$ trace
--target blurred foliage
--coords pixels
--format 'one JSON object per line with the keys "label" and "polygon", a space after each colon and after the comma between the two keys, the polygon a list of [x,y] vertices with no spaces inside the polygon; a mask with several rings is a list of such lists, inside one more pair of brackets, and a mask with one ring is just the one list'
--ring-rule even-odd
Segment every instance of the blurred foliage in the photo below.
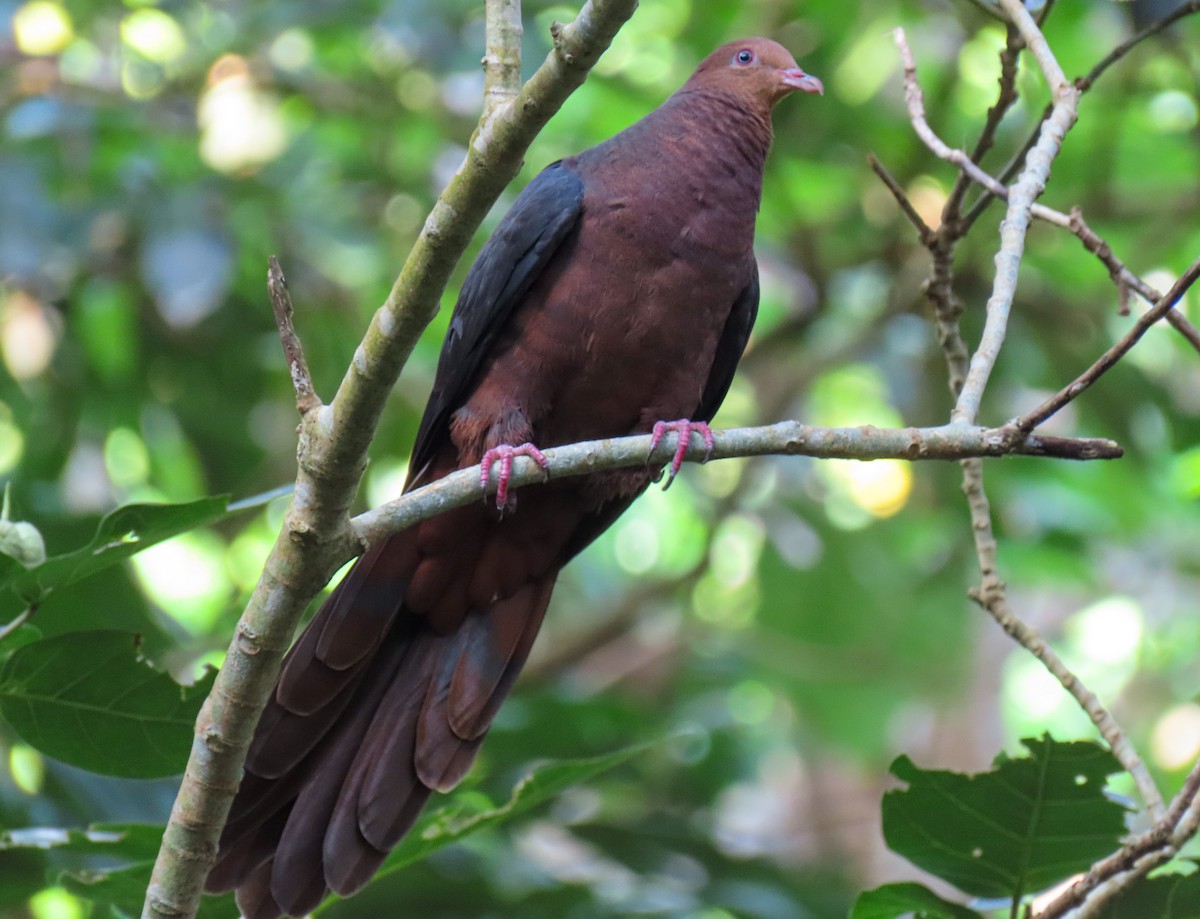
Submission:
{"label": "blurred foliage", "polygon": [[[12,485],[12,519],[35,522],[53,558],[85,547],[117,505],[259,494],[293,479],[295,410],[264,290],[266,256],[281,257],[319,393],[330,395],[440,188],[459,163],[479,108],[483,12],[479,0],[266,4],[193,0],[2,0],[0,25],[0,475]],[[938,769],[980,770],[1024,734],[1094,737],[1086,718],[965,599],[976,572],[956,466],[773,459],[689,468],[671,493],[650,493],[565,573],[524,683],[501,714],[463,793],[503,802],[533,760],[598,757],[683,727],[688,731],[510,823],[449,846],[326,911],[330,916],[417,915],[436,917],[842,917],[861,888],[918,875],[884,852],[878,810],[889,764],[899,753]],[[875,0],[859,3],[645,0],[598,68],[533,145],[518,186],[548,162],[606,138],[660,102],[712,46],[743,33],[774,36],[825,82],[828,95],[781,104],[758,233],[764,299],[753,343],[718,423],[729,426],[796,416],[820,424],[939,424],[950,410],[944,368],[920,290],[928,259],[865,159],[874,151],[932,221],[955,177],[912,134],[889,30],[903,24],[917,57],[931,123],[949,143],[970,147],[995,96],[1003,29],[968,0]],[[1122,462],[1073,464],[1026,458],[990,462],[987,477],[1012,601],[1113,707],[1169,791],[1200,752],[1200,512],[1200,357],[1166,327],[1152,330],[1124,363],[1052,422],[1053,433],[1116,437],[1128,450]],[[1162,290],[1200,250],[1200,24],[1194,17],[1135,49],[1089,90],[1045,196],[1055,208],[1078,206],[1120,257]],[[142,651],[185,683],[219,660],[282,516],[283,498],[152,547],[45,598],[2,650],[98,628],[140,634]],[[1074,377],[1129,326],[1104,267],[1059,229],[1032,229],[1008,340],[983,408],[989,422],[1013,417]],[[38,754],[10,726],[0,724],[0,829],[164,822],[175,784],[100,777]],[[53,886],[63,869],[106,871],[114,856],[52,846],[0,848],[0,916],[118,916]],[[396,495],[445,325],[444,311],[415,351],[375,442],[363,506]],[[1150,1],[1058,0],[1046,32],[1068,75],[1080,75],[1155,12]],[[968,342],[979,335],[1001,211],[993,205],[961,248],[956,268]],[[1032,130],[1048,98],[1039,74],[1023,59],[1018,101],[985,165],[997,173]],[[571,4],[526,3],[525,75],[546,55],[550,21],[573,16]],[[1141,895],[1168,897],[1191,882],[1159,878]],[[0,623],[25,607],[11,592],[0,601]],[[478,246],[516,190],[488,218]],[[1182,307],[1200,322],[1200,295]],[[452,304],[466,261],[443,299]]]}

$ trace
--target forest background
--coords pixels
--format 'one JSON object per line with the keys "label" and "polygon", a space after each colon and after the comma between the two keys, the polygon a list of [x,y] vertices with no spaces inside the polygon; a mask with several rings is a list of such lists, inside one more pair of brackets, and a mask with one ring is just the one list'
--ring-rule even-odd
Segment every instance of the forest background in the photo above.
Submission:
{"label": "forest background", "polygon": [[[145,823],[104,848],[103,835],[0,835],[0,914],[43,918],[135,914],[154,853],[185,762],[200,691],[183,696],[135,660],[140,654],[183,682],[211,680],[282,522],[296,463],[296,405],[264,283],[269,254],[284,266],[316,392],[330,398],[440,191],[462,162],[482,105],[484,4],[466,0],[286,4],[32,0],[0,5],[0,474],[11,485],[10,518],[35,524],[51,557],[86,548],[106,563],[29,575],[5,565],[0,687],[0,831]],[[688,465],[670,492],[651,491],[563,575],[535,654],[455,806],[486,814],[537,761],[612,756],[622,764],[599,775],[581,765],[563,795],[389,875],[329,916],[376,916],[402,902],[413,916],[685,916],[700,919],[845,915],[865,887],[918,877],[951,901],[979,891],[940,885],[884,845],[879,805],[900,754],[927,769],[987,771],[999,751],[1028,756],[1021,738],[1099,739],[1093,721],[1028,650],[1015,644],[967,593],[980,585],[978,533],[957,462],[855,461],[779,456]],[[931,127],[950,147],[972,149],[998,99],[1004,49],[1019,42],[988,1],[828,3],[644,0],[590,75],[529,147],[520,176],[483,222],[394,392],[373,445],[357,508],[396,498],[450,308],[469,260],[521,185],[545,164],[614,134],[663,100],[711,48],[738,35],[771,35],[825,82],[826,95],[781,103],[759,225],[762,306],[754,337],[716,428],[799,420],[810,425],[890,428],[944,425],[956,401],[947,385],[946,317],[928,293],[933,235],[956,196],[957,170],[918,138],[894,28],[906,30]],[[1165,797],[1179,790],[1200,754],[1200,352],[1200,294],[1179,299],[1180,322],[1154,324],[1115,367],[1038,429],[1054,436],[1112,439],[1121,459],[1078,461],[1036,455],[984,460],[1006,607],[1040,632],[1111,713]],[[1167,292],[1200,252],[1200,16],[1132,45],[1086,88],[1042,202],[1066,215],[1075,207],[1133,276],[1116,274],[1065,227],[1037,223],[1030,229],[1003,347],[983,396],[979,423],[994,427],[1031,412],[1129,332],[1147,304],[1137,290]],[[1062,0],[1034,10],[1067,77],[1083,76],[1134,33],[1181,4]],[[992,200],[953,249],[953,290],[969,350],[983,335],[1005,202]],[[1035,134],[1051,93],[1029,53],[1009,61],[1014,94],[982,166],[996,176]],[[551,22],[572,20],[576,6],[525,3],[524,77],[551,52]],[[140,724],[123,708],[119,675],[149,681],[179,704]],[[79,677],[79,696],[39,687],[36,674]],[[1146,789],[1122,772],[1110,786],[1139,809]],[[171,508],[107,518],[114,507],[151,502]],[[0,535],[29,550],[30,531],[0,524]],[[1127,816],[1135,832],[1156,816],[1148,806]],[[249,502],[227,513],[218,494]]]}

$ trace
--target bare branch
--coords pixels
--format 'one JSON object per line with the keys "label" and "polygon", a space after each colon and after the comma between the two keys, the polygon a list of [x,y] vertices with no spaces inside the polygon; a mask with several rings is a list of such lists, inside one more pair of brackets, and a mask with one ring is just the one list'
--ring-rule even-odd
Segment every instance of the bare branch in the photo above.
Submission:
{"label": "bare branch", "polygon": [[1168,861],[1195,835],[1200,824],[1200,761],[1189,772],[1181,789],[1167,809],[1150,829],[1127,842],[1119,851],[1093,865],[1089,871],[1036,914],[1035,919],[1058,919],[1074,909],[1084,907],[1076,916],[1093,915],[1098,908],[1110,901],[1115,894],[1146,874],[1155,867]]}
{"label": "bare branch", "polygon": [[[969,157],[972,163],[979,164],[994,143],[996,133],[1007,112],[1017,100],[1016,81],[1017,67],[1023,43],[1017,31],[1009,24],[1006,29],[1006,43],[999,56],[1000,63],[999,92],[995,103],[989,108],[984,126]],[[970,185],[968,172],[960,172],[948,197],[943,212],[943,223],[958,223],[963,199]]]}
{"label": "bare branch", "polygon": [[1086,92],[1105,71],[1145,39],[1153,36],[1164,30],[1182,18],[1200,11],[1200,0],[1190,0],[1175,8],[1172,12],[1146,27],[1114,49],[1093,67],[1086,76],[1075,79],[1075,85],[1082,92]]}
{"label": "bare branch", "polygon": [[271,255],[268,259],[268,292],[296,396],[297,409],[302,417],[322,404],[314,389],[302,346],[293,324],[293,309],[287,287],[287,283],[277,258]]}
{"label": "bare branch", "polygon": [[1027,47],[1033,54],[1047,81],[1056,104],[1065,99],[1077,100],[1078,92],[1066,77],[1038,24],[1034,19],[1022,0],[997,0],[1010,20],[1020,33]]}
{"label": "bare branch", "polygon": [[1011,427],[1022,433],[1028,432],[1052,416],[1089,387],[1120,360],[1140,339],[1151,326],[1164,316],[1168,314],[1200,276],[1200,259],[1197,259],[1158,302],[1141,316],[1130,330],[1083,373],[1070,384],[1045,401],[1035,410],[1011,423]]}
{"label": "bare branch", "polygon": [[895,178],[882,164],[873,153],[868,155],[868,163],[892,194],[902,211],[916,229],[922,243],[928,247],[933,242],[934,232],[916,210],[906,192]]}
{"label": "bare branch", "polygon": [[[770,455],[804,456],[847,459],[958,460],[967,457],[1018,455],[1045,456],[1079,460],[1112,459],[1122,456],[1121,447],[1107,439],[1015,438],[1001,430],[957,424],[928,428],[879,429],[869,425],[850,428],[820,428],[788,420],[771,425],[716,432],[712,459]],[[350,523],[361,549],[434,515],[479,499],[485,494],[480,484],[479,466],[463,469],[354,518]],[[651,438],[648,434],[567,445],[544,450],[549,466],[548,475],[551,480],[604,470],[647,465],[660,468],[673,452],[674,439],[668,435],[652,455],[648,452]],[[510,488],[546,481],[547,471],[531,460],[519,456],[514,462]],[[705,450],[697,440],[687,452],[688,461],[703,461]]]}
{"label": "bare branch", "polygon": [[487,120],[500,108],[511,103],[516,97],[520,88],[521,56],[521,42],[523,34],[522,13],[520,0],[487,0],[485,12],[486,53],[482,61],[485,74],[483,119]]}
{"label": "bare branch", "polygon": [[[1042,190],[1063,135],[1074,121],[1074,98],[1070,86],[1056,94],[1061,98],[1051,118],[1047,119],[1022,175],[1010,193],[980,170],[971,157],[944,144],[927,124],[912,55],[900,30],[895,37],[905,66],[905,95],[911,120],[919,136],[935,152],[1010,201],[1009,214],[1002,228],[1002,244],[996,258],[997,274],[983,338],[964,385],[962,379],[963,348],[958,327],[958,311],[952,288],[952,250],[969,225],[945,218],[933,241],[926,243],[933,257],[934,273],[926,287],[938,320],[939,336],[949,365],[951,391],[962,388],[954,420],[974,419],[978,403],[1003,340],[1030,213],[1037,208],[1032,199]],[[1124,732],[1095,695],[1083,685],[1033,629],[1019,619],[1008,606],[1004,582],[999,576],[996,545],[981,460],[973,458],[962,461],[965,489],[981,576],[981,584],[971,595],[1009,634],[1041,661],[1087,713],[1124,767],[1131,773],[1151,814],[1162,812],[1162,797],[1144,764]],[[1021,12],[1029,20],[1019,24],[1022,40],[1030,44],[1041,38],[1022,5]],[[1046,64],[1052,83],[1059,77],[1054,65]],[[1007,90],[1002,76],[1001,97],[992,111],[996,113]],[[946,210],[953,219],[956,204],[948,202]],[[1070,222],[1064,215],[1057,215],[1062,226]],[[1041,40],[1042,53],[1049,56],[1049,50]],[[1008,435],[1019,440],[1020,431]]]}
{"label": "bare branch", "polygon": [[1063,662],[1035,629],[1022,621],[1008,606],[1006,587],[998,572],[997,545],[992,524],[989,499],[984,488],[983,464],[977,458],[963,461],[964,481],[963,488],[970,510],[972,529],[981,576],[980,587],[971,591],[971,596],[1001,627],[1005,632],[1038,659],[1088,715],[1123,767],[1130,772],[1151,815],[1156,818],[1161,815],[1163,808],[1161,795],[1147,768],[1125,733],[1100,701]]}

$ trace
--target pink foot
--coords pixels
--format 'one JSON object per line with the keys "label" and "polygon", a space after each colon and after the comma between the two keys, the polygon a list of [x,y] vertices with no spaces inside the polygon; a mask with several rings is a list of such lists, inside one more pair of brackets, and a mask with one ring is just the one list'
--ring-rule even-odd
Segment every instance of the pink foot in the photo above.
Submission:
{"label": "pink foot", "polygon": [[653,452],[667,432],[675,432],[678,438],[675,452],[667,471],[668,478],[663,490],[669,488],[680,469],[690,444],[692,434],[701,434],[705,447],[704,463],[710,458],[715,446],[714,436],[707,423],[700,421],[691,421],[684,418],[673,422],[658,421],[653,425],[650,453]]}
{"label": "pink foot", "polygon": [[499,445],[485,452],[480,461],[480,482],[486,493],[490,480],[491,471],[494,464],[499,463],[496,493],[496,507],[502,511],[515,505],[515,497],[509,498],[508,487],[512,472],[513,459],[517,456],[525,456],[534,460],[544,471],[548,471],[549,464],[544,454],[533,443],[526,443],[515,447],[508,445]]}

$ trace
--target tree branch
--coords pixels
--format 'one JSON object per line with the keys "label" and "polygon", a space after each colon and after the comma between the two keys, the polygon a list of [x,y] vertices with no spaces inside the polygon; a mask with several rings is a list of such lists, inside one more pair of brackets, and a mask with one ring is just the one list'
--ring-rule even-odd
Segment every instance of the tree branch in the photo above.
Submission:
{"label": "tree branch", "polygon": [[[1032,437],[1024,440],[1004,435],[1003,430],[956,424],[927,428],[880,429],[869,425],[850,428],[820,428],[789,420],[770,425],[716,432],[712,459],[772,455],[849,459],[957,460],[969,457],[1023,455],[1082,460],[1120,458],[1122,449],[1111,440]],[[549,472],[526,457],[515,458],[509,488],[605,470],[643,466],[661,467],[673,453],[673,436],[665,437],[653,454],[648,453],[651,438],[649,434],[579,443],[545,450]],[[484,496],[478,465],[458,471],[354,518],[350,523],[361,549],[441,512],[470,503]],[[704,460],[705,449],[696,441],[685,457],[692,462]]]}
{"label": "tree branch", "polygon": [[[304,607],[356,544],[347,515],[382,408],[422,329],[433,316],[450,273],[486,212],[517,171],[527,145],[587,73],[636,6],[636,0],[587,0],[572,24],[556,27],[554,50],[509,105],[497,105],[474,132],[465,163],[437,201],[385,304],[375,315],[332,404],[313,408],[302,415],[296,485],[284,524],[237,629],[224,664],[199,717],[188,765],[168,824],[143,907],[143,919],[174,919],[195,916],[205,878],[215,858],[219,834],[240,780],[243,763],[257,721],[277,677],[280,663]],[[489,29],[507,26],[507,39],[489,32],[488,49],[519,40],[520,31],[512,28],[514,1],[488,18]],[[519,60],[519,49],[513,47],[497,57],[505,61]],[[512,82],[511,74],[494,79],[495,87]]]}
{"label": "tree branch", "polygon": [[1117,893],[1176,855],[1186,842],[1193,838],[1200,827],[1200,761],[1193,767],[1171,804],[1150,829],[1130,840],[1117,852],[1093,865],[1089,871],[1036,914],[1035,919],[1058,919],[1070,911],[1082,906],[1075,919],[1091,915],[1110,902]]}
{"label": "tree branch", "polygon": [[482,62],[485,76],[483,114],[483,120],[488,120],[498,110],[512,102],[518,94],[520,87],[521,57],[521,41],[523,33],[522,14],[520,0],[487,0],[485,8],[486,26],[486,51]]}
{"label": "tree branch", "polygon": [[321,402],[314,389],[301,343],[293,325],[293,309],[285,278],[277,258],[271,255],[268,259],[268,292],[296,396],[297,409],[302,417],[321,406]]}
{"label": "tree branch", "polygon": [[1200,276],[1200,258],[1198,258],[1155,305],[1139,317],[1133,328],[1070,384],[1048,399],[1031,412],[1012,422],[1009,426],[1022,433],[1027,433],[1052,416],[1089,387],[1120,360],[1137,342],[1152,325],[1172,311],[1175,305]]}
{"label": "tree branch", "polygon": [[[998,572],[998,551],[985,487],[983,464],[977,457],[963,460],[963,488],[968,504],[982,583],[970,594],[1010,636],[1037,657],[1084,709],[1123,766],[1131,773],[1152,816],[1162,813],[1162,796],[1132,743],[1097,697],[1080,682],[1036,631],[1016,616],[1008,605],[1005,585]],[[933,274],[925,289],[935,308],[939,335],[949,368],[951,391],[963,389],[953,417],[959,416],[965,395],[972,400],[975,412],[995,356],[982,371],[975,361],[965,386],[962,373],[965,354],[958,325],[959,307],[952,291],[952,250],[969,228],[970,222],[955,220],[960,198],[947,202],[942,224],[930,240],[922,237],[933,258]],[[1010,216],[1002,230],[1002,245],[997,257],[997,281],[989,307],[983,343],[990,341],[997,354],[1003,342],[1007,310],[1011,305],[1024,230],[1014,239],[1012,202],[1026,182],[1024,215],[1018,215],[1027,226],[1029,213],[1038,207],[1031,201],[1044,185],[1052,158],[1062,137],[1047,144],[1045,129],[1034,148],[1040,151],[1042,166],[1034,156],[1010,196]],[[959,164],[964,173],[984,177],[983,185],[995,188],[998,195],[1008,196],[1008,191],[980,170],[972,159],[960,151],[951,151],[930,128],[925,117],[913,59],[901,31],[895,37],[905,65],[905,91],[910,117],[918,134],[936,154]],[[1026,20],[1018,25],[1022,42],[1040,47],[1049,79],[1061,87],[1057,65],[1022,4],[1016,3]],[[995,112],[1001,108],[1008,89],[1002,73],[999,98],[982,133],[987,134]],[[1068,100],[1063,117],[1067,128],[1074,119],[1070,90],[1059,92]],[[1008,438],[1014,442],[1034,426],[1021,430],[1010,424]],[[1014,35],[1010,28],[1008,48],[1013,47]],[[1042,173],[1030,180],[1030,175],[1039,167]],[[1052,117],[1043,124],[1048,128],[1055,122]],[[1007,252],[1008,265],[1001,264]],[[1006,266],[1010,274],[1002,278]],[[966,387],[976,387],[973,394]]]}

